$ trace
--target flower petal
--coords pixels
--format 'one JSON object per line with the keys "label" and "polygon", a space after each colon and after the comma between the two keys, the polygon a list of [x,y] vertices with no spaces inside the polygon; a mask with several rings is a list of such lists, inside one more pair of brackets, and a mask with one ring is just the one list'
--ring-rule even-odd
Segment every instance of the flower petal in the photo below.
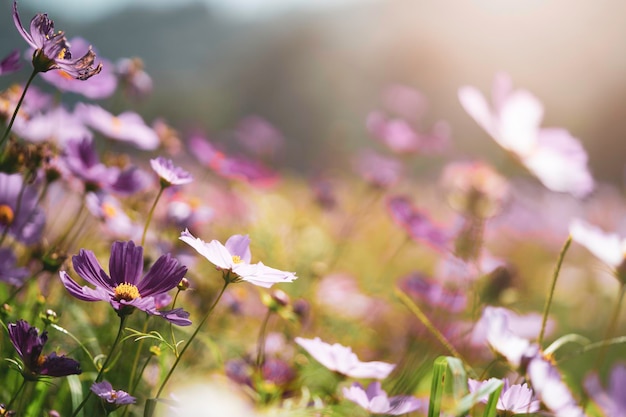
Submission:
{"label": "flower petal", "polygon": [[247,263],[251,263],[251,252],[249,247],[250,243],[250,239],[248,235],[233,235],[226,241],[225,246],[226,248],[232,256],[239,256],[243,262]]}
{"label": "flower petal", "polygon": [[219,242],[214,240],[209,243],[207,243],[200,239],[194,237],[187,229],[181,233],[180,239],[194,248],[197,252],[219,268],[220,269],[229,270],[235,265],[231,254],[226,247]]}
{"label": "flower petal", "polygon": [[74,269],[81,278],[95,286],[110,290],[112,290],[116,285],[104,271],[100,265],[93,252],[89,250],[81,249],[78,255],[72,256],[72,261]]}
{"label": "flower petal", "polygon": [[161,294],[170,290],[178,285],[187,272],[187,268],[179,263],[179,261],[171,257],[169,253],[160,257],[156,261],[141,281],[137,286],[138,290],[142,297]]}
{"label": "flower petal", "polygon": [[137,286],[143,270],[143,247],[135,245],[133,241],[123,242],[115,241],[111,248],[111,253],[109,261],[109,272],[115,287],[120,284],[127,283]]}
{"label": "flower petal", "polygon": [[92,289],[86,286],[81,287],[72,279],[69,276],[65,271],[60,271],[60,277],[63,284],[71,295],[83,301],[108,301],[111,299],[112,293],[101,287],[96,287],[96,289]]}

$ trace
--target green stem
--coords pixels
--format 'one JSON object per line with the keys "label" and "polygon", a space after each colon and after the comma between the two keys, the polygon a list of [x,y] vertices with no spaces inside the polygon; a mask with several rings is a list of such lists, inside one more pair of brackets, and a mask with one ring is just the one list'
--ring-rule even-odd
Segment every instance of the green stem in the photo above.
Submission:
{"label": "green stem", "polygon": [[[136,369],[138,365],[141,351],[145,340],[143,337],[139,342],[136,351],[132,366],[128,383],[129,388],[131,388],[135,377]],[[146,333],[149,321],[151,316],[148,316],[144,322],[142,333]],[[132,395],[134,391],[130,389],[128,394]]]}
{"label": "green stem", "polygon": [[158,202],[165,188],[162,184],[161,187],[151,208],[148,215],[142,236],[141,245],[143,248],[145,241],[145,240],[149,226],[150,223],[154,212]]}
{"label": "green stem", "polygon": [[[120,318],[120,324],[117,335],[109,353],[96,378],[94,382],[100,382],[103,376],[105,370],[110,361],[117,346],[121,338],[123,332],[124,326],[127,316],[125,315]],[[91,388],[83,400],[72,414],[71,417],[76,417],[78,413],[84,406],[90,397],[92,393]]]}
{"label": "green stem", "polygon": [[[174,352],[176,357],[177,355],[177,358],[179,354],[178,351],[178,345],[177,345],[174,333],[173,327],[173,323],[169,322],[170,331],[170,335],[172,340],[172,345],[174,348]],[[173,300],[171,309],[173,310],[174,309],[176,304],[177,298],[181,291],[178,289]]]}
{"label": "green stem", "polygon": [[605,342],[612,338],[615,332],[621,310],[621,308],[626,290],[626,284],[621,284],[619,292],[617,301],[604,337],[604,342],[598,357],[597,363],[594,369],[600,371],[604,363],[606,356],[607,350],[609,345]]}
{"label": "green stem", "polygon": [[5,140],[6,140],[11,130],[17,115],[25,97],[27,91],[32,81],[39,71],[37,69],[33,69],[33,71],[30,76],[24,88],[21,96],[18,102],[8,126],[4,133],[3,137],[0,140],[0,150],[3,148]]}
{"label": "green stem", "polygon": [[9,402],[5,407],[7,411],[9,411],[12,405],[18,397],[21,392],[25,386],[27,381],[25,380],[27,379],[23,378],[22,383],[16,391],[15,393]]}
{"label": "green stem", "polygon": [[179,354],[162,383],[158,390],[155,398],[158,399],[177,366],[186,351],[199,332],[199,331],[212,312],[224,293],[227,287],[230,283],[229,279],[225,278],[224,285],[221,290],[217,297],[203,318],[198,325],[196,329],[185,344]]}
{"label": "green stem", "polygon": [[558,260],[554,270],[552,283],[550,291],[544,307],[543,317],[542,324],[538,340],[538,343],[541,347],[543,340],[544,336],[548,318],[551,305],[562,263],[565,255],[572,241],[571,234],[567,239],[560,252]]}
{"label": "green stem", "polygon": [[264,361],[265,341],[265,337],[268,323],[273,311],[269,307],[265,316],[259,332],[257,343],[257,352],[256,365],[259,372],[260,373],[262,365],[263,365]]}

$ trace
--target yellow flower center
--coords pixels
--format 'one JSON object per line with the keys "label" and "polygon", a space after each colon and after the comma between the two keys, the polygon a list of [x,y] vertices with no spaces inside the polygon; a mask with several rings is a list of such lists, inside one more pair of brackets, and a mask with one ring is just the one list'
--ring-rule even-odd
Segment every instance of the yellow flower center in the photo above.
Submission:
{"label": "yellow flower center", "polygon": [[243,262],[240,256],[237,255],[233,255],[232,258],[233,262],[236,264]]}
{"label": "yellow flower center", "polygon": [[12,224],[14,220],[14,214],[13,210],[10,206],[6,205],[0,205],[0,224],[7,226]]}
{"label": "yellow flower center", "polygon": [[116,300],[121,301],[119,300],[131,301],[141,296],[137,288],[135,285],[127,283],[122,283],[115,288],[114,292],[114,296]]}
{"label": "yellow flower center", "polygon": [[111,121],[113,129],[115,134],[119,134],[121,131],[123,126],[122,123],[122,121],[118,119],[120,118],[114,116]]}
{"label": "yellow flower center", "polygon": [[39,367],[43,366],[46,361],[46,357],[42,355],[41,354],[38,358],[36,363],[38,367]]}
{"label": "yellow flower center", "polygon": [[101,207],[105,218],[111,218],[115,217],[117,213],[116,208],[112,205],[108,203],[103,203]]}
{"label": "yellow flower center", "polygon": [[62,78],[67,79],[74,79],[74,77],[70,75],[70,74],[65,71],[61,70],[58,70],[58,73]]}
{"label": "yellow flower center", "polygon": [[67,53],[67,49],[65,48],[63,48],[59,53],[57,56],[57,59],[65,59],[65,57]]}

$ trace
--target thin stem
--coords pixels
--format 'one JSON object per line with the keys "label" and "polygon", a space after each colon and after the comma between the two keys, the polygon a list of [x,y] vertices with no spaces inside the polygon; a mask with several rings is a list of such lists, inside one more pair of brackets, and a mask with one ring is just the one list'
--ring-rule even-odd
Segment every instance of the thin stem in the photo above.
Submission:
{"label": "thin stem", "polygon": [[3,137],[0,140],[0,149],[2,149],[5,141],[7,138],[11,130],[17,115],[24,99],[27,91],[32,81],[39,71],[37,69],[33,69],[33,71],[30,76],[24,88],[21,96],[18,102],[8,126],[4,133]]}
{"label": "thin stem", "polygon": [[75,214],[70,220],[62,236],[57,240],[56,245],[50,247],[50,251],[55,247],[60,249],[61,246],[68,237],[73,228],[78,222],[82,215],[85,207],[85,200],[84,195]]}
{"label": "thin stem", "polygon": [[572,241],[571,234],[567,239],[561,250],[554,270],[552,284],[544,308],[542,324],[538,340],[538,343],[541,347],[543,340],[544,336],[548,318],[551,305],[557,281],[563,260],[566,253]]}
{"label": "thin stem", "polygon": [[141,245],[142,246],[144,246],[145,240],[149,226],[150,223],[154,212],[158,202],[165,188],[162,184],[161,187],[151,208],[148,215],[142,236]]}
{"label": "thin stem", "polygon": [[188,348],[199,332],[199,331],[212,312],[224,293],[227,287],[230,283],[230,280],[225,278],[224,285],[221,290],[217,297],[213,303],[210,307],[206,314],[200,322],[195,330],[183,347],[175,361],[158,390],[155,398],[158,399],[181,359],[185,352]]}
{"label": "thin stem", "polygon": [[271,308],[268,308],[267,312],[265,316],[259,332],[257,343],[257,352],[256,365],[259,371],[260,371],[264,361],[265,341],[265,337],[268,323],[271,316],[273,312]]}
{"label": "thin stem", "polygon": [[[139,342],[136,351],[132,366],[128,383],[129,389],[132,385],[135,377],[136,369],[138,365],[141,351],[145,340],[143,337]],[[149,314],[144,323],[142,333],[146,333],[149,321],[151,316]],[[133,395],[133,389],[129,390],[129,394]]]}
{"label": "thin stem", "polygon": [[409,309],[435,337],[452,355],[467,364],[468,363],[462,356],[446,338],[433,324],[429,319],[415,303],[403,292],[399,289],[395,287],[395,294]]}
{"label": "thin stem", "polygon": [[568,355],[562,357],[557,360],[557,364],[560,364],[577,356],[591,351],[597,349],[605,348],[609,346],[620,344],[626,344],[626,336],[622,336],[604,340],[587,345],[580,349],[580,350]]}
{"label": "thin stem", "polygon": [[15,401],[18,397],[20,393],[23,389],[25,387],[26,383],[27,382],[25,378],[23,378],[22,383],[16,391],[15,393],[9,402],[5,407],[7,411],[11,409],[10,408]]}
{"label": "thin stem", "polygon": [[[178,345],[177,345],[174,333],[173,327],[173,323],[169,322],[170,331],[170,335],[172,340],[172,344],[174,348],[175,357],[179,355],[178,350]],[[173,310],[175,307],[178,296],[181,292],[180,289],[178,289],[173,300],[171,309]]]}
{"label": "thin stem", "polygon": [[[125,315],[120,318],[120,324],[117,335],[109,353],[96,378],[94,382],[100,382],[103,376],[105,370],[110,361],[113,356],[114,351],[118,344],[121,338],[123,332],[124,326],[127,316]],[[88,390],[87,394],[83,400],[72,414],[71,417],[75,417],[78,413],[84,406],[92,394],[92,390]]]}
{"label": "thin stem", "polygon": [[609,345],[605,342],[612,338],[615,332],[619,318],[624,297],[626,290],[626,284],[621,284],[619,292],[617,301],[604,337],[604,342],[600,351],[596,366],[594,368],[600,371],[604,363],[606,356],[607,350]]}

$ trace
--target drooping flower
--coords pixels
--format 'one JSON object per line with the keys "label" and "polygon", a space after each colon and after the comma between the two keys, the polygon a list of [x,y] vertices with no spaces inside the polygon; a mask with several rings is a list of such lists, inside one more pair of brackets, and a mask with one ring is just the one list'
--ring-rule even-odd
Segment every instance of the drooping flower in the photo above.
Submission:
{"label": "drooping flower", "polygon": [[613,269],[615,275],[622,283],[626,283],[626,239],[614,233],[606,233],[599,228],[579,219],[574,219],[570,224],[570,233],[572,240],[580,244],[591,252],[595,256]]}
{"label": "drooping flower", "polygon": [[307,339],[296,336],[295,342],[307,351],[310,355],[324,366],[330,370],[354,378],[370,378],[382,380],[386,378],[391,372],[396,365],[379,361],[365,362],[361,362],[351,348],[335,343],[331,345],[322,341],[319,337],[312,339]]}
{"label": "drooping flower", "polygon": [[172,160],[163,157],[159,157],[150,160],[151,168],[157,173],[160,178],[161,184],[164,188],[173,185],[180,185],[187,184],[193,181],[193,178],[189,172],[179,167],[174,165]]}
{"label": "drooping flower", "polygon": [[116,406],[112,409],[114,409],[121,405],[134,404],[137,399],[126,392],[122,390],[114,390],[111,384],[107,381],[99,382],[93,383],[90,389],[93,393],[110,405]]}
{"label": "drooping flower", "polygon": [[45,217],[43,212],[38,206],[38,191],[34,185],[24,185],[24,180],[21,174],[10,174],[0,173],[0,234],[6,232],[10,236],[26,244],[32,244],[39,240],[43,230],[43,226],[45,222]]}
{"label": "drooping flower", "polygon": [[145,123],[143,119],[139,114],[129,111],[120,114],[116,116],[110,113],[101,107],[96,105],[81,104],[75,108],[77,113],[87,125],[109,138],[129,143],[143,150],[155,150],[159,145],[159,138],[155,131]]}
{"label": "drooping flower", "polygon": [[80,364],[76,361],[63,355],[59,356],[54,352],[46,356],[42,355],[42,351],[44,346],[47,341],[47,332],[45,331],[39,335],[39,330],[23,320],[19,320],[15,323],[9,323],[8,327],[9,337],[23,363],[22,373],[26,379],[36,379],[39,375],[54,377],[59,377],[81,373]]}
{"label": "drooping flower", "polygon": [[102,69],[102,64],[94,65],[96,55],[90,48],[82,57],[75,59],[73,58],[67,41],[63,32],[60,31],[55,33],[53,21],[48,18],[47,14],[38,14],[30,21],[30,33],[26,32],[20,20],[17,8],[17,1],[13,2],[13,20],[18,31],[27,43],[35,50],[33,54],[33,65],[36,71],[41,72],[45,72],[51,70],[63,70],[68,76],[81,80],[85,80],[99,73]]}
{"label": "drooping flower", "polygon": [[451,232],[436,224],[430,219],[428,215],[413,206],[410,200],[404,196],[394,196],[388,199],[387,204],[388,210],[394,221],[406,231],[413,240],[425,243],[438,250],[443,251],[447,250],[451,240],[452,236]]}
{"label": "drooping flower", "polygon": [[486,99],[477,88],[469,86],[462,87],[458,94],[461,104],[469,114],[499,145],[519,158],[523,165],[542,182],[544,186],[553,191],[569,193],[576,197],[581,198],[589,194],[594,188],[594,181],[587,166],[587,155],[579,140],[573,137],[567,130],[560,128],[539,128],[543,114],[543,106],[536,97],[526,90],[513,90],[510,78],[505,74],[498,74],[493,85],[493,108],[489,106]]}
{"label": "drooping flower", "polygon": [[158,311],[156,306],[155,297],[172,289],[177,286],[187,272],[187,268],[182,265],[168,254],[160,256],[147,273],[143,276],[143,247],[135,245],[133,241],[123,242],[113,242],[109,264],[109,275],[104,271],[92,251],[81,249],[78,255],[72,257],[73,268],[79,276],[96,287],[80,286],[64,271],[60,271],[60,277],[62,282],[71,295],[83,301],[108,301],[120,316],[129,314],[136,308],[152,315],[158,315],[175,324],[183,326],[191,324],[187,313],[181,309],[177,309],[169,311]]}
{"label": "drooping flower", "polygon": [[283,271],[266,266],[261,261],[255,264],[251,264],[250,238],[246,235],[233,235],[227,240],[225,246],[215,239],[208,243],[200,239],[194,237],[187,229],[181,233],[180,239],[191,246],[200,254],[216,266],[218,270],[222,271],[226,274],[225,278],[233,282],[246,281],[258,286],[268,288],[276,283],[291,282],[298,278],[295,273]]}
{"label": "drooping flower", "polygon": [[586,377],[584,381],[584,386],[592,401],[596,403],[607,417],[626,417],[626,365],[621,363],[614,366],[611,372],[608,389],[604,390],[602,387],[597,373],[593,372]]}
{"label": "drooping flower", "polygon": [[[540,407],[540,402],[534,398],[533,391],[525,384],[518,384],[510,385],[509,379],[503,378],[503,385],[496,407],[497,410],[505,411],[505,415],[520,414],[528,414],[538,412]],[[495,379],[495,377],[486,381],[480,381],[469,379],[468,384],[470,393],[474,393],[480,390],[483,385]],[[479,400],[485,404],[488,400],[488,395]]]}
{"label": "drooping flower", "polygon": [[[114,93],[117,87],[117,78],[115,75],[113,66],[108,60],[101,59],[102,70],[98,77],[92,77],[86,80],[78,80],[62,70],[43,73],[42,78],[57,88],[62,91],[76,93],[93,100],[108,98]],[[79,37],[75,37],[67,44],[71,45],[72,52],[77,55],[88,54],[91,49],[90,44],[84,39]]]}
{"label": "drooping flower", "polygon": [[17,71],[21,66],[19,58],[20,58],[20,52],[16,49],[0,61],[0,75],[5,75]]}
{"label": "drooping flower", "polygon": [[16,266],[17,258],[11,248],[0,248],[0,280],[14,286],[19,286],[23,284],[25,278],[28,276],[29,272],[27,268]]}
{"label": "drooping flower", "polygon": [[382,389],[380,381],[372,381],[365,390],[361,384],[355,382],[350,388],[344,387],[342,390],[345,398],[357,404],[372,414],[401,415],[415,411],[421,408],[423,404],[420,400],[412,396],[400,396],[388,397],[388,394]]}

